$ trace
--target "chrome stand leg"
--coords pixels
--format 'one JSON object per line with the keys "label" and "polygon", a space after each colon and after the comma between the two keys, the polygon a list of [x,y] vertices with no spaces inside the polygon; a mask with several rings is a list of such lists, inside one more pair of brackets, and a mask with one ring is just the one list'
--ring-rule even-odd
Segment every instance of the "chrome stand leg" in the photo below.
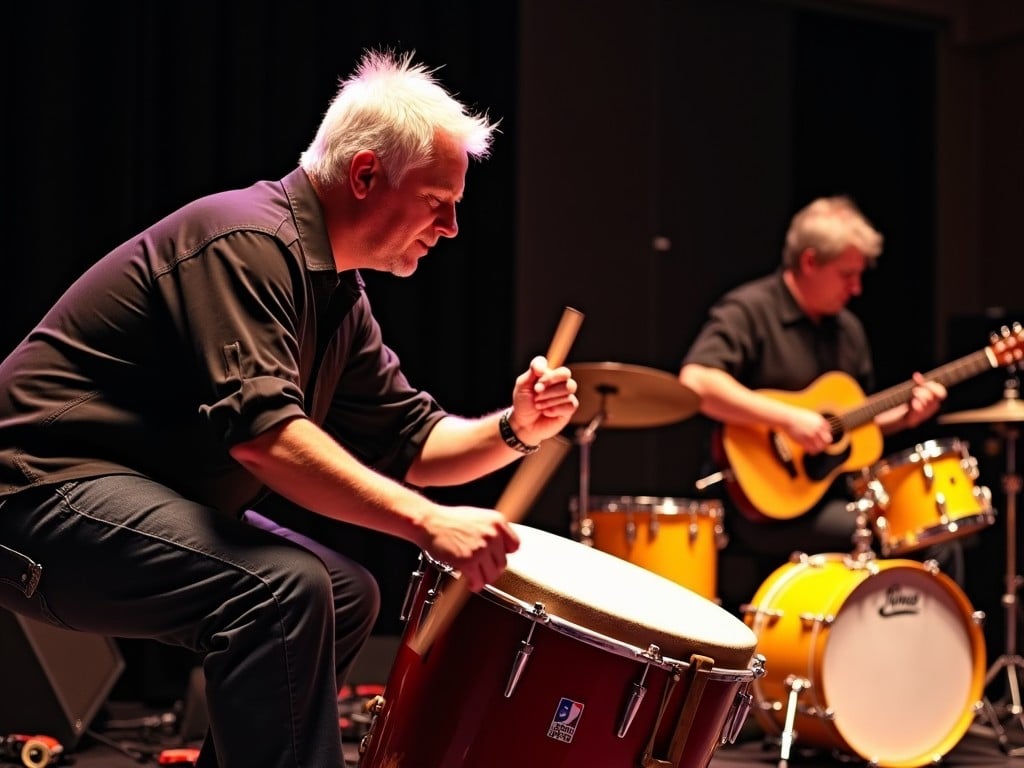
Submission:
{"label": "chrome stand leg", "polygon": [[1015,757],[1024,756],[1024,747],[1011,748],[1006,728],[996,709],[1002,709],[1024,732],[1024,709],[1021,697],[1021,684],[1024,659],[1017,651],[1017,623],[1020,617],[1017,594],[1021,585],[1021,576],[1017,574],[1016,557],[1017,538],[1016,501],[1022,485],[1021,476],[1016,473],[1016,442],[1019,435],[1018,429],[1013,424],[1000,425],[1005,439],[1006,461],[1006,473],[1003,478],[1003,484],[1006,495],[1006,558],[1005,591],[1002,600],[1006,624],[1005,629],[1005,652],[995,660],[987,673],[984,687],[987,691],[1002,670],[1006,671],[1008,703],[1000,702],[996,705],[985,695],[981,702],[981,712],[995,732],[998,743],[1005,754]]}
{"label": "chrome stand leg", "polygon": [[809,680],[791,675],[785,679],[785,684],[789,690],[786,713],[785,724],[781,736],[780,760],[777,768],[788,768],[792,745],[797,736],[794,726],[799,695],[802,691],[810,688],[811,684]]}

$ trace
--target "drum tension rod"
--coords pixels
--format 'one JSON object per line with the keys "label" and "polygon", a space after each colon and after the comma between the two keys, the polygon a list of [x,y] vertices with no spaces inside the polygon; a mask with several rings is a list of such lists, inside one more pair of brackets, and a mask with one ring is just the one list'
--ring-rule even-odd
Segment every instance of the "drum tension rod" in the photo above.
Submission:
{"label": "drum tension rod", "polygon": [[689,544],[692,546],[697,541],[700,531],[698,521],[694,513],[690,513],[690,518],[688,526],[688,532]]}
{"label": "drum tension rod", "polygon": [[441,586],[443,581],[444,575],[439,573],[433,587],[429,589],[423,603],[419,618],[420,627],[424,625],[429,615],[430,611],[437,600],[441,592]]}
{"label": "drum tension rod", "polygon": [[925,482],[925,489],[927,492],[931,492],[935,479],[935,473],[934,468],[930,460],[926,458],[923,462],[922,467],[922,472]]}
{"label": "drum tension rod", "polygon": [[651,644],[646,651],[638,654],[647,659],[639,681],[632,684],[632,690],[617,731],[618,738],[624,738],[630,727],[642,703],[647,691],[645,683],[651,662],[661,660],[660,649],[656,644]]}
{"label": "drum tension rod", "polygon": [[[938,491],[935,495],[935,504],[939,519],[940,524],[948,527],[951,525],[947,512],[947,502],[944,494]],[[954,526],[949,530],[954,531],[956,530],[956,524],[952,524]]]}
{"label": "drum tension rod", "polygon": [[412,602],[424,575],[423,567],[423,556],[421,552],[419,557],[416,569],[412,572],[403,601],[400,616],[400,621],[407,622],[409,618]]}
{"label": "drum tension rod", "polygon": [[734,744],[739,736],[740,732],[748,717],[753,705],[754,697],[750,690],[753,681],[758,680],[766,674],[765,666],[766,658],[763,654],[755,654],[751,662],[752,679],[743,684],[737,691],[723,725],[720,741],[721,745]]}
{"label": "drum tension rod", "polygon": [[[504,697],[510,699],[518,683],[534,649],[532,642],[532,637],[537,625],[532,619],[526,638],[520,644],[520,648],[517,652],[516,657],[505,688]],[[540,602],[535,602],[531,614],[541,620],[545,617],[545,611],[544,604]]]}

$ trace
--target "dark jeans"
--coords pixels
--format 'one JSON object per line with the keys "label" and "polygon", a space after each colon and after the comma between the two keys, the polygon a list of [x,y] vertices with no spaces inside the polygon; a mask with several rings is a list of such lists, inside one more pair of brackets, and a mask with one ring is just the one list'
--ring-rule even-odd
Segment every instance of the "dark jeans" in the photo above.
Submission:
{"label": "dark jeans", "polygon": [[[184,498],[156,482],[126,474],[74,482],[56,488],[32,490],[7,499],[0,507],[0,606],[64,628],[111,636],[149,638],[202,653],[210,727],[197,765],[203,768],[319,768],[344,765],[338,724],[337,689],[372,628],[381,602],[377,585],[367,570],[338,554],[250,512],[241,522]],[[37,589],[29,597],[23,577],[30,561],[43,566]]]}

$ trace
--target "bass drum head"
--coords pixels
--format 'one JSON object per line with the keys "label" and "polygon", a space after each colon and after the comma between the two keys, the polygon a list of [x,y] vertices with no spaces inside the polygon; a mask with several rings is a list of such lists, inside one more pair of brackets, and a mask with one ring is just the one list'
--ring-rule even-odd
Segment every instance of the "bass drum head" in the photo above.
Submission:
{"label": "bass drum head", "polygon": [[982,694],[985,654],[982,633],[972,618],[971,606],[954,582],[946,577],[934,575],[910,560],[866,578],[847,598],[831,625],[818,676],[825,700],[835,716],[833,725],[851,747],[864,758],[888,766],[921,766],[943,756],[959,742],[973,719],[975,706]]}
{"label": "bass drum head", "polygon": [[546,613],[627,644],[645,649],[652,643],[658,645],[663,656],[686,661],[694,653],[711,657],[719,668],[746,669],[752,658],[757,641],[754,632],[741,621],[711,601],[669,579],[613,555],[561,536],[519,524],[512,524],[522,543],[519,550],[509,555],[507,569],[488,589],[496,589],[529,604],[543,602]]}

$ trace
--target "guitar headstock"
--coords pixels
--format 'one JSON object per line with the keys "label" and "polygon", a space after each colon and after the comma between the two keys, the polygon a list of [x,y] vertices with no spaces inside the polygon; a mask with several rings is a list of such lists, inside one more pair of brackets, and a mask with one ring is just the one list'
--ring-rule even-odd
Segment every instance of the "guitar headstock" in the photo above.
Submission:
{"label": "guitar headstock", "polygon": [[1003,367],[1012,365],[1024,359],[1024,327],[1017,321],[1011,326],[1003,326],[998,333],[992,334],[989,350],[995,357],[997,365]]}

